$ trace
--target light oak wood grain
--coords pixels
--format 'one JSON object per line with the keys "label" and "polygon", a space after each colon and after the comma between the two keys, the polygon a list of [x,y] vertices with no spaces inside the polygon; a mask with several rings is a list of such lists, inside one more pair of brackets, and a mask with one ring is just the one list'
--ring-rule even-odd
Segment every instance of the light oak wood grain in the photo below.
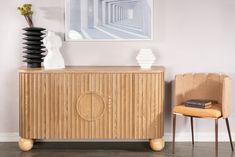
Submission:
{"label": "light oak wood grain", "polygon": [[25,139],[158,139],[163,137],[164,127],[163,107],[164,91],[164,68],[160,67],[155,67],[151,70],[141,70],[136,67],[84,67],[82,68],[72,67],[61,70],[28,69],[23,67],[20,71],[20,136]]}
{"label": "light oak wood grain", "polygon": [[154,66],[150,69],[152,70],[143,70],[138,66],[67,66],[66,68],[62,69],[52,69],[54,70],[49,69],[45,70],[42,66],[42,68],[33,68],[21,67],[19,70],[19,72],[36,73],[68,73],[72,72],[81,73],[86,73],[90,72],[97,73],[103,72],[104,73],[117,73],[128,73],[132,72],[140,73],[138,72],[145,73],[149,73],[149,72],[153,73],[158,72],[160,73],[165,71],[165,68],[161,66]]}

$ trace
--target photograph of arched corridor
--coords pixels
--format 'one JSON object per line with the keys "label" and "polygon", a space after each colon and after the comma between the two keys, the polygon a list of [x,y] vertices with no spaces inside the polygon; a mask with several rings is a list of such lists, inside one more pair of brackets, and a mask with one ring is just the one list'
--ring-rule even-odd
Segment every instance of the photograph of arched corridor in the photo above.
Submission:
{"label": "photograph of arched corridor", "polygon": [[152,23],[153,0],[67,0],[66,7],[67,16],[66,19],[66,39],[69,40],[132,40],[147,40],[152,39]]}

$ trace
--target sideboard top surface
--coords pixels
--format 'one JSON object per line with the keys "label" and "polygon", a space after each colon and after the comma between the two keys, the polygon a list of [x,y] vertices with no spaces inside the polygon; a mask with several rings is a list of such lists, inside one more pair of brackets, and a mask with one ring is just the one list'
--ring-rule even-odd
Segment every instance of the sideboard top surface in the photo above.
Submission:
{"label": "sideboard top surface", "polygon": [[101,72],[116,73],[121,72],[141,73],[155,73],[164,72],[165,70],[166,69],[162,66],[154,66],[149,70],[143,70],[138,66],[66,66],[66,68],[62,69],[55,69],[49,70],[42,68],[34,68],[20,67],[19,70],[20,73],[64,73],[69,72],[67,73],[80,72]]}

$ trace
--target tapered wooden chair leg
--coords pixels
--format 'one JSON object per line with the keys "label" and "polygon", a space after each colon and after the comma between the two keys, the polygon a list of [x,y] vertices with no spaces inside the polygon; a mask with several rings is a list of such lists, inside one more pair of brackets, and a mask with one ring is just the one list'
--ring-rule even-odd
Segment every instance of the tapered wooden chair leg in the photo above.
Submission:
{"label": "tapered wooden chair leg", "polygon": [[228,133],[231,146],[232,151],[234,151],[233,143],[230,130],[229,121],[227,117],[226,119],[225,119]]}
{"label": "tapered wooden chair leg", "polygon": [[175,137],[176,123],[176,114],[173,114],[173,137],[172,150],[173,155],[175,152]]}
{"label": "tapered wooden chair leg", "polygon": [[215,119],[215,151],[216,157],[218,157],[218,119]]}
{"label": "tapered wooden chair leg", "polygon": [[191,121],[191,126],[192,140],[192,144],[194,147],[194,135],[193,122],[193,117],[190,117]]}

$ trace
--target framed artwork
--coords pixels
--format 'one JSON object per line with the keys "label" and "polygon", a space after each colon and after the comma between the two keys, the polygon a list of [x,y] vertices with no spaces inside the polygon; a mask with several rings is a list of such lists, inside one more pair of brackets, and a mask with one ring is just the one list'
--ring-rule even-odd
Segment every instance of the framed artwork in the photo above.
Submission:
{"label": "framed artwork", "polygon": [[65,37],[67,41],[109,41],[132,40],[152,40],[153,36],[153,0],[66,0],[65,13]]}

